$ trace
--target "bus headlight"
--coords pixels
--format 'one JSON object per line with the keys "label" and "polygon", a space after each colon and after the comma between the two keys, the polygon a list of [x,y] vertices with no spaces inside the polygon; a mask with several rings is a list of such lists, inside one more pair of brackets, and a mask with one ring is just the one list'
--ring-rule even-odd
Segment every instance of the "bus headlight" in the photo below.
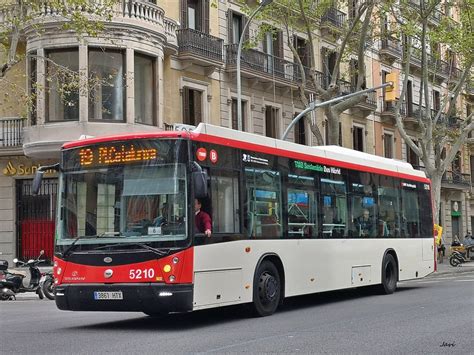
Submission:
{"label": "bus headlight", "polygon": [[174,257],[172,260],[174,264],[177,264],[179,262],[179,258],[178,257]]}
{"label": "bus headlight", "polygon": [[170,275],[169,277],[169,281],[172,282],[176,281],[175,280],[175,276],[174,275]]}

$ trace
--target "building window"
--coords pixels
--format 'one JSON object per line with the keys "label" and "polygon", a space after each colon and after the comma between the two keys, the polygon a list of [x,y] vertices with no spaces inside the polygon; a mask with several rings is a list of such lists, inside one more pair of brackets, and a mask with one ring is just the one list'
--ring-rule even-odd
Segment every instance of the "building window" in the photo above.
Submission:
{"label": "building window", "polygon": [[125,60],[123,51],[112,50],[90,49],[88,59],[89,57],[89,116],[91,120],[107,120],[124,121],[125,103],[124,66]]}
{"label": "building window", "polygon": [[394,138],[393,134],[389,133],[384,133],[383,138],[384,142],[384,157],[389,158],[394,158],[394,153],[393,155],[394,147]]}
{"label": "building window", "polygon": [[[420,165],[419,158],[411,148],[408,144],[406,144],[407,158],[407,162],[411,164],[414,168],[418,168]],[[415,143],[416,145],[416,142]]]}
{"label": "building window", "polygon": [[[231,114],[231,121],[232,119],[231,125],[232,129],[237,130],[238,130],[238,118],[237,111],[238,107],[237,106],[238,104],[237,99],[232,99]],[[246,125],[245,126],[246,118],[246,101],[241,101],[242,122],[242,131],[245,131]]]}
{"label": "building window", "polygon": [[[229,44],[238,44],[244,27],[247,20],[245,16],[241,14],[235,12],[229,9],[228,14],[228,40]],[[248,27],[244,36],[244,41],[248,41],[249,37]]]}
{"label": "building window", "polygon": [[202,121],[202,92],[200,91],[191,89],[186,87],[187,88],[183,88],[183,123],[191,125],[196,126]]}
{"label": "building window", "polygon": [[135,54],[134,63],[134,89],[135,111],[135,122],[138,123],[150,125],[156,125],[155,79],[155,60],[150,57],[138,54]]}
{"label": "building window", "polygon": [[337,57],[337,53],[333,51],[328,48],[323,47],[321,50],[322,65],[323,77],[323,88],[326,89],[329,85],[331,81],[334,71],[336,64]]}
{"label": "building window", "polygon": [[54,122],[68,120],[79,120],[79,79],[78,75],[79,67],[79,57],[77,48],[67,49],[47,51],[46,56],[48,59],[46,62],[46,74],[48,79],[46,82],[46,122]]}
{"label": "building window", "polygon": [[206,33],[209,33],[209,6],[210,8],[209,0],[181,0],[181,21],[183,28],[186,28]]}
{"label": "building window", "polygon": [[[299,121],[295,124],[294,129],[295,143],[306,145],[306,133],[305,118],[303,117],[299,119]],[[299,113],[296,113],[295,116],[296,117]]]}
{"label": "building window", "polygon": [[265,113],[265,136],[273,138],[277,138],[277,131],[278,113],[279,109],[271,106],[266,106]]}
{"label": "building window", "polygon": [[440,92],[435,90],[432,91],[433,95],[433,110],[435,111],[435,115],[441,108],[440,95]]}
{"label": "building window", "polygon": [[[296,50],[299,58],[303,66],[310,67],[311,65],[310,61],[311,49],[308,41],[295,35],[293,38],[293,43],[294,47]],[[296,62],[296,60],[293,61]]]}
{"label": "building window", "polygon": [[354,126],[353,129],[353,149],[356,150],[363,152],[364,150],[364,128],[362,127]]}
{"label": "building window", "polygon": [[263,40],[263,50],[266,55],[265,62],[265,71],[268,73],[275,73],[273,72],[284,74],[284,69],[283,62],[277,58],[283,58],[283,32],[281,31],[274,30],[265,33]]}

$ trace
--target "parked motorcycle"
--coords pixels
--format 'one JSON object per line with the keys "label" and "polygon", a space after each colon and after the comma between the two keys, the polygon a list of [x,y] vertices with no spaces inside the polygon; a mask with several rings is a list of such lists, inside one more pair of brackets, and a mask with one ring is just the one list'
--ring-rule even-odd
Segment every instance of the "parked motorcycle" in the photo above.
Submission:
{"label": "parked motorcycle", "polygon": [[451,266],[456,267],[465,262],[466,262],[470,261],[466,258],[465,259],[465,254],[457,250],[453,250],[451,255],[449,259],[449,262]]}
{"label": "parked motorcycle", "polygon": [[54,300],[55,296],[54,292],[55,286],[54,280],[53,271],[47,272],[49,273],[44,274],[40,282],[42,291],[45,296],[50,300]]}
{"label": "parked motorcycle", "polygon": [[4,282],[6,282],[7,273],[6,272],[8,269],[8,265],[9,267],[8,261],[4,260],[0,260],[0,300],[4,301],[7,300],[12,300],[16,299],[15,294],[10,288],[4,286]]}
{"label": "parked motorcycle", "polygon": [[5,259],[0,261],[0,270],[2,270],[2,276],[0,279],[0,300],[7,300],[16,299],[16,293],[35,292],[41,300],[44,296],[41,287],[40,288],[41,273],[37,265],[44,261],[39,258],[44,254],[44,250],[41,250],[40,254],[37,259],[31,259],[26,262],[20,261],[16,258],[13,261],[21,267],[28,267],[29,275],[29,281],[26,285],[23,280],[27,279],[28,274],[26,271],[15,269],[8,269],[8,263]]}

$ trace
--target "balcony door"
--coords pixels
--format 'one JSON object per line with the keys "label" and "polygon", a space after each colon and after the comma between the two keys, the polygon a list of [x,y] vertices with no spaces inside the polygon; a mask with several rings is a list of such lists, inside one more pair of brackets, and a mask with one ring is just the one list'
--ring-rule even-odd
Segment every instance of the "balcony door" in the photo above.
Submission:
{"label": "balcony door", "polygon": [[279,118],[279,112],[278,108],[271,106],[266,106],[265,109],[265,136],[273,138],[276,138],[278,133],[277,131],[277,127]]}
{"label": "balcony door", "polygon": [[186,87],[187,88],[183,88],[183,123],[188,125],[197,126],[202,120],[202,92],[198,90],[191,89]]}
{"label": "balcony door", "polygon": [[278,72],[282,72],[282,63],[278,60],[283,57],[283,32],[279,31],[275,33],[274,31],[269,31],[264,34],[263,45],[263,49],[266,56],[266,61],[265,70],[269,73]]}
{"label": "balcony door", "polygon": [[412,82],[410,79],[407,83],[406,97],[407,111],[407,115],[412,117],[413,115],[413,99]]}
{"label": "balcony door", "polygon": [[201,32],[209,33],[209,0],[181,0],[181,20],[182,28],[185,28]]}

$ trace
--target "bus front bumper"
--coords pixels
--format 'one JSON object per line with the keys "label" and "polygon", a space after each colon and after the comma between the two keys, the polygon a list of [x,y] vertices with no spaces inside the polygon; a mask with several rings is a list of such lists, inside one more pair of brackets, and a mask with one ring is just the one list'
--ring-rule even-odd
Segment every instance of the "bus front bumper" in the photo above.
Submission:
{"label": "bus front bumper", "polygon": [[62,310],[81,311],[119,311],[142,312],[149,314],[154,314],[182,312],[187,312],[192,310],[193,295],[193,284],[179,285],[153,284],[154,283],[138,284],[123,284],[88,284],[84,285],[78,284],[63,284],[57,286],[55,292],[56,296],[55,299],[57,307]]}

